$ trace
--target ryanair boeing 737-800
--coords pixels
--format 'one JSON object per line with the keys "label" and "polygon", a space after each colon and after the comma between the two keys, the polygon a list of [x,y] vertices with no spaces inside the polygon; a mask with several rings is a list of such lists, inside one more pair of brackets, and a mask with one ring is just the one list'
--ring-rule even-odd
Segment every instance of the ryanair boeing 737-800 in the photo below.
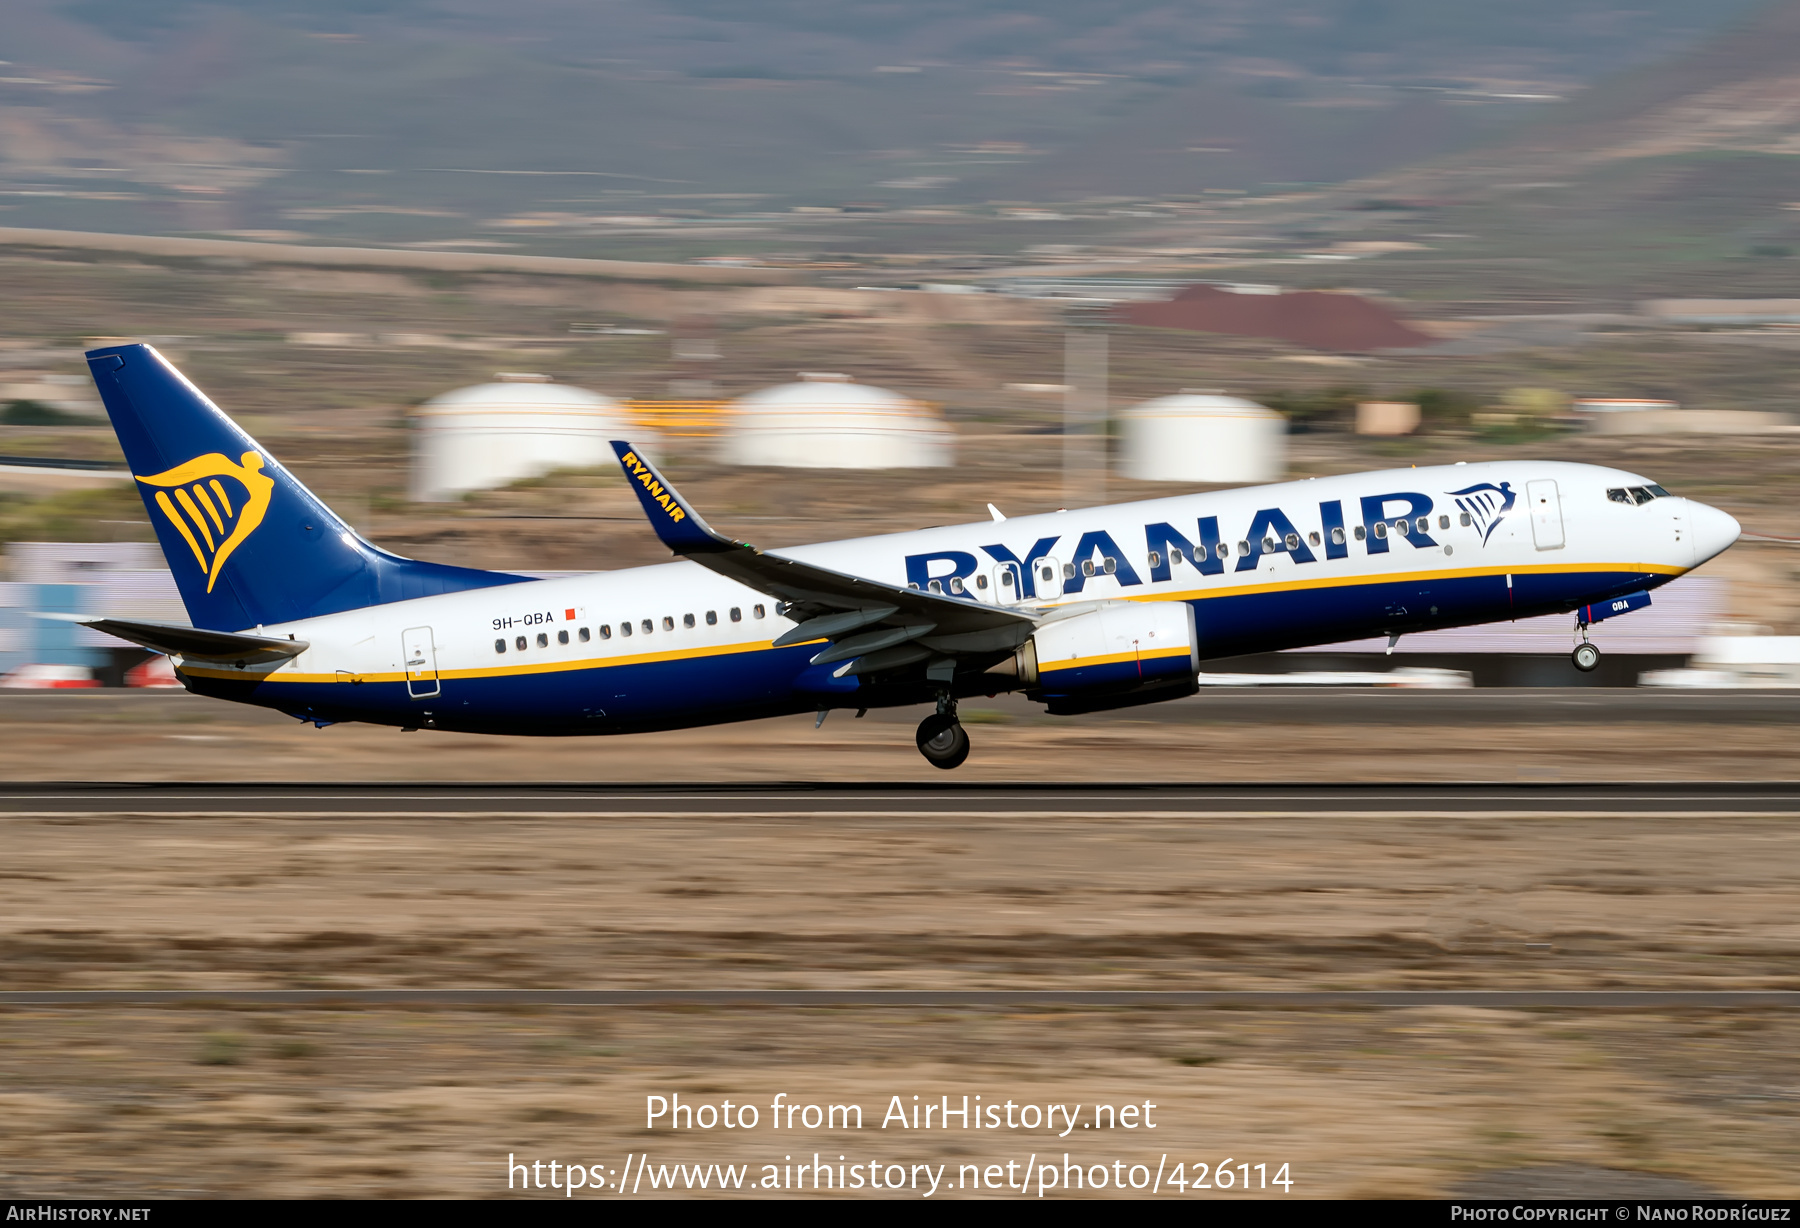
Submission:
{"label": "ryanair boeing 737-800", "polygon": [[716,533],[643,455],[621,440],[613,447],[658,537],[684,561],[550,580],[402,559],[363,540],[147,344],[95,349],[86,357],[193,623],[191,627],[86,616],[78,621],[168,655],[192,692],[276,709],[318,725],[355,720],[419,729],[543,735],[616,734],[829,710],[931,704],[916,739],[929,763],[952,769],[970,752],[957,712],[958,698],[1018,689],[1056,714],[1074,714],[1192,695],[1203,660],[1298,647],[1565,612],[1576,616],[1575,668],[1593,670],[1600,655],[1585,633],[1590,624],[1649,605],[1650,591],[1729,548],[1741,531],[1733,517],[1628,472],[1575,463],[1509,461],[1363,473],[764,551]]}

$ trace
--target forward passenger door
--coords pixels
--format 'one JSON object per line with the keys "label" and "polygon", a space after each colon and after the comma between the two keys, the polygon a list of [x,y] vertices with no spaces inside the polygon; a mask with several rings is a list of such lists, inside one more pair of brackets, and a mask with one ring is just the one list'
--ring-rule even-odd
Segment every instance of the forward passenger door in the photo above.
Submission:
{"label": "forward passenger door", "polygon": [[1564,526],[1557,483],[1549,478],[1527,482],[1526,488],[1530,511],[1534,543],[1539,551],[1564,548],[1565,542]]}

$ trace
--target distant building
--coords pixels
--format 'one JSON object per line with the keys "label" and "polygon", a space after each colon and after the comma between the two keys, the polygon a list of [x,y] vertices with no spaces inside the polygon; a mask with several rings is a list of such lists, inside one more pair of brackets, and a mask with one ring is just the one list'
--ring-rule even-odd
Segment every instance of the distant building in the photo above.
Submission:
{"label": "distant building", "polygon": [[1360,402],[1357,407],[1356,432],[1361,435],[1378,436],[1397,436],[1412,434],[1420,425],[1420,408],[1414,402]]}
{"label": "distant building", "polygon": [[1178,395],[1158,398],[1126,408],[1117,415],[1123,439],[1123,462],[1126,475],[1138,480],[1212,483],[1276,481],[1285,470],[1286,420],[1281,414],[1253,402],[1215,393],[1185,391]]}
{"label": "distant building", "polygon": [[1666,400],[1627,398],[1578,398],[1571,404],[1574,412],[1591,414],[1663,411],[1679,410],[1680,406],[1678,402]]}
{"label": "distant building", "polygon": [[879,387],[855,383],[849,376],[832,373],[802,373],[800,381],[767,389],[737,399],[724,428],[720,455],[728,463],[795,468],[881,469],[945,467],[953,463],[954,433],[933,407]]}
{"label": "distant building", "polygon": [[613,460],[608,440],[631,437],[629,416],[617,402],[584,389],[551,383],[548,377],[530,374],[501,374],[496,382],[459,389],[430,400],[414,412],[416,423],[411,488],[415,501],[448,502],[470,491],[500,487],[556,469],[605,465]]}

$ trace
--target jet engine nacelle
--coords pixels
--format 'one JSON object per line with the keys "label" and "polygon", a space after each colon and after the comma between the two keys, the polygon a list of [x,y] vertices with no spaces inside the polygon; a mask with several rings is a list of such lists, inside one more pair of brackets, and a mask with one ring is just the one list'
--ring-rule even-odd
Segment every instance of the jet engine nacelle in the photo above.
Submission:
{"label": "jet engine nacelle", "polygon": [[1020,682],[1054,714],[1069,714],[1148,703],[1193,693],[1197,689],[1198,645],[1192,606],[1183,602],[1119,603],[1040,625],[1014,658]]}

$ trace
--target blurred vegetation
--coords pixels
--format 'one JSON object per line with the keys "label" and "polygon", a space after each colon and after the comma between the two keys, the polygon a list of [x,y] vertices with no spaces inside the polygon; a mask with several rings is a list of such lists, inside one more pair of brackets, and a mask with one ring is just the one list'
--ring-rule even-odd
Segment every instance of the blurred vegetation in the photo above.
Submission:
{"label": "blurred vegetation", "polygon": [[0,542],[21,541],[151,541],[153,534],[136,491],[122,482],[94,489],[64,491],[38,497],[0,491]]}
{"label": "blurred vegetation", "polygon": [[1462,391],[1431,387],[1416,390],[1404,398],[1418,405],[1420,412],[1420,431],[1438,431],[1467,427],[1473,413],[1483,406],[1480,398]]}
{"label": "blurred vegetation", "polygon": [[1356,406],[1361,402],[1377,398],[1364,386],[1341,385],[1318,390],[1298,391],[1279,390],[1256,397],[1262,404],[1284,414],[1293,433],[1306,433],[1327,430],[1354,430]]}
{"label": "blurred vegetation", "polygon": [[8,400],[0,412],[0,424],[23,426],[66,425],[92,425],[92,419],[64,411],[38,401],[27,399]]}
{"label": "blurred vegetation", "polygon": [[244,1041],[241,1036],[231,1033],[218,1032],[208,1034],[203,1038],[195,1060],[197,1064],[213,1066],[240,1066],[244,1060]]}

